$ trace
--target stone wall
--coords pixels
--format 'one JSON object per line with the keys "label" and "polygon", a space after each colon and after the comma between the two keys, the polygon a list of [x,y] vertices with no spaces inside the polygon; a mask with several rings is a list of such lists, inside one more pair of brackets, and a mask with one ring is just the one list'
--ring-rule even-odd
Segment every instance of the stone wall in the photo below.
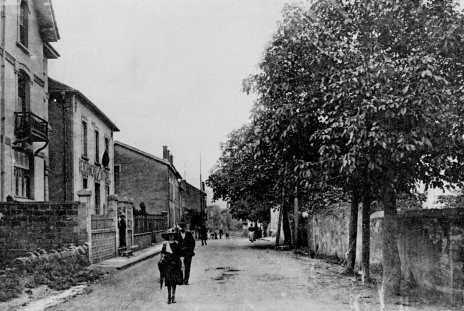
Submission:
{"label": "stone wall", "polygon": [[116,251],[116,233],[114,229],[105,229],[101,230],[92,230],[92,239],[91,244],[92,242],[91,262],[94,263],[100,262],[100,261],[115,257],[117,256]]}
{"label": "stone wall", "polygon": [[78,227],[80,211],[79,203],[54,204],[43,202],[34,202],[22,203],[15,202],[11,203],[0,203],[0,264],[5,264],[14,258],[23,256],[30,251],[41,248],[47,251],[65,246],[71,244],[79,245],[88,242],[88,235],[85,228]]}
{"label": "stone wall", "polygon": [[152,232],[146,232],[148,233],[143,233],[135,234],[134,237],[134,245],[137,245],[139,250],[144,248],[151,247],[152,243]]}
{"label": "stone wall", "polygon": [[343,204],[339,205],[334,205],[332,208],[313,214],[308,221],[307,240],[309,242],[311,249],[317,253],[327,256],[335,256],[339,258],[345,258],[348,251],[348,234],[349,214],[350,212],[348,204]]}
{"label": "stone wall", "polygon": [[[443,293],[450,294],[453,298],[464,299],[464,209],[425,209],[427,210],[403,211],[398,213],[398,244],[403,278],[424,288],[435,290]],[[346,258],[348,247],[348,235],[349,205],[334,208],[334,212],[317,213],[311,216],[307,229],[308,233],[309,246],[317,253],[330,256],[336,256],[342,259]],[[383,212],[371,213],[370,265],[382,265],[383,225]],[[357,261],[358,265],[361,257],[361,226],[360,215],[358,215]]]}

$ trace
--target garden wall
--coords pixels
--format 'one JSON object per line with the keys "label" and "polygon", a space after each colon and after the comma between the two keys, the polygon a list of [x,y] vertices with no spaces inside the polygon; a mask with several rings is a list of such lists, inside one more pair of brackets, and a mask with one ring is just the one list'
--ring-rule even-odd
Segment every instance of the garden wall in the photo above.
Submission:
{"label": "garden wall", "polygon": [[73,244],[78,245],[88,242],[87,228],[79,225],[83,210],[79,208],[79,203],[75,202],[60,204],[55,204],[43,202],[29,202],[27,203],[9,202],[0,204],[0,265],[4,265],[14,258],[23,256],[32,250],[41,248],[47,251],[60,248],[66,245]]}
{"label": "garden wall", "polygon": [[[453,295],[456,299],[464,299],[464,209],[427,209],[426,210],[402,211],[398,212],[398,245],[402,269],[403,278],[422,287]],[[340,205],[333,208],[331,212],[319,212],[311,216],[307,226],[309,246],[315,252],[323,255],[336,256],[345,260],[348,249],[348,235],[349,205]],[[371,215],[371,231],[370,248],[371,264],[382,264],[383,226],[383,212],[376,212]],[[358,219],[357,264],[361,256],[361,223],[359,212]]]}

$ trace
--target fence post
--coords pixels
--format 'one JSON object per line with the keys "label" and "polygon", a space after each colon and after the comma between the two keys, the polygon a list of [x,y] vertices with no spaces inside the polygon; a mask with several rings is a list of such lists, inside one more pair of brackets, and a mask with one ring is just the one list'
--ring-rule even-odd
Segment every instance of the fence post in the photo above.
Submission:
{"label": "fence post", "polygon": [[135,242],[135,232],[134,234],[135,227],[134,229],[135,225],[134,222],[135,222],[133,210],[135,209],[133,207],[134,205],[132,201],[133,200],[128,200],[127,204],[126,205],[126,214],[128,217],[126,218],[130,219],[130,229],[128,225],[128,230],[130,230],[130,245],[133,246]]}
{"label": "fence post", "polygon": [[92,264],[92,244],[91,221],[91,214],[90,207],[91,209],[90,201],[92,193],[90,190],[80,190],[77,192],[79,203],[78,215],[79,219],[79,242],[88,243],[88,249],[89,263]]}
{"label": "fence post", "polygon": [[115,235],[116,243],[115,242],[116,247],[115,252],[116,252],[116,256],[118,256],[119,242],[119,238],[118,217],[118,197],[115,195],[109,195],[107,199],[108,203],[108,213],[112,216],[114,224],[115,231]]}

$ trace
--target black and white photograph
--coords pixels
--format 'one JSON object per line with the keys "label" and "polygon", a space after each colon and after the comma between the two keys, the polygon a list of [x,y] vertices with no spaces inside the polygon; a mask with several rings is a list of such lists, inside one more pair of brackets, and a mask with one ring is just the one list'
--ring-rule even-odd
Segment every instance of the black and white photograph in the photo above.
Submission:
{"label": "black and white photograph", "polygon": [[0,0],[0,311],[146,311],[150,310],[209,311],[464,311],[464,0]]}

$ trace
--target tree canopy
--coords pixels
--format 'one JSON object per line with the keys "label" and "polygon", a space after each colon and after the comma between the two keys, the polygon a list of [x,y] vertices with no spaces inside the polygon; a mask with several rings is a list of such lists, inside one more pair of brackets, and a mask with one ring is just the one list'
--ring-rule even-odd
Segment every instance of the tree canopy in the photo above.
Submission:
{"label": "tree canopy", "polygon": [[428,187],[443,188],[461,184],[463,179],[464,147],[464,85],[463,81],[464,29],[463,17],[452,0],[318,0],[309,6],[287,5],[283,12],[283,19],[266,49],[257,74],[252,75],[244,81],[244,91],[256,93],[257,99],[251,114],[252,123],[231,134],[226,144],[216,172],[209,177],[216,196],[231,201],[252,216],[251,210],[269,208],[279,200],[278,184],[287,189],[287,195],[293,194],[292,189],[297,187],[307,200],[307,207],[337,196],[341,189],[346,192],[356,190],[379,201],[385,213],[384,226],[384,283],[389,291],[396,292],[399,288],[399,258],[396,243],[396,211],[397,197],[406,203],[420,183]]}

